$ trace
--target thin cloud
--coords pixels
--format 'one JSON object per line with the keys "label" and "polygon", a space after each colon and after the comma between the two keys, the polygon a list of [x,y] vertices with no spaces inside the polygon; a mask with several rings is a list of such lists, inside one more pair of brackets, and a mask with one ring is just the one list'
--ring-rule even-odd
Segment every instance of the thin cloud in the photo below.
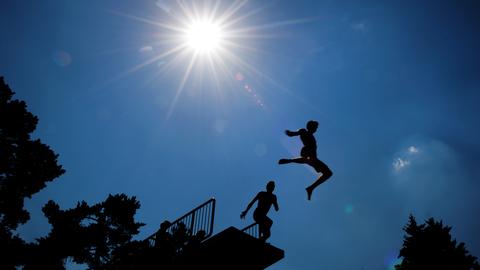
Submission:
{"label": "thin cloud", "polygon": [[393,163],[392,164],[394,170],[398,172],[404,169],[412,164],[412,161],[419,152],[419,148],[415,146],[412,145],[407,148],[402,150],[394,159]]}
{"label": "thin cloud", "polygon": [[411,163],[410,161],[402,158],[396,158],[392,164],[394,168],[395,171],[399,171],[403,169]]}
{"label": "thin cloud", "polygon": [[[413,213],[422,218],[430,216],[453,217],[462,209],[468,208],[472,203],[476,202],[477,195],[472,181],[468,180],[470,177],[462,161],[461,153],[456,151],[454,147],[443,141],[431,138],[423,138],[415,137],[410,140],[411,142],[402,148],[396,156],[395,165],[392,169],[391,182],[395,191],[397,198],[401,200],[404,213]],[[473,187],[465,189],[465,185]]]}
{"label": "thin cloud", "polygon": [[419,152],[419,149],[418,148],[414,146],[410,146],[408,149],[408,152],[412,154],[415,154]]}

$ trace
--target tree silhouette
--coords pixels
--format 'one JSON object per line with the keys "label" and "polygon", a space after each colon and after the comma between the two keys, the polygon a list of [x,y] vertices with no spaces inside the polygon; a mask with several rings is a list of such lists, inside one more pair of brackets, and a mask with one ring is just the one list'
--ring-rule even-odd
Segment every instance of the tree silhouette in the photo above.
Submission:
{"label": "tree silhouette", "polygon": [[142,223],[135,222],[134,216],[140,204],[135,197],[129,197],[125,194],[109,195],[105,201],[90,206],[84,201],[78,203],[74,209],[61,210],[59,205],[50,200],[42,209],[52,227],[49,234],[32,243],[27,243],[15,233],[15,229],[29,220],[29,213],[24,207],[24,200],[46,187],[46,183],[51,182],[65,172],[57,162],[58,155],[38,139],[33,140],[30,135],[36,128],[39,119],[28,111],[25,101],[12,100],[14,93],[0,76],[0,269],[11,270],[23,265],[23,269],[65,269],[65,260],[70,257],[74,262],[87,264],[90,269],[107,269],[114,259],[116,253],[121,254],[120,249],[125,250],[129,247],[134,247],[138,241],[131,241],[132,237],[139,232]]}
{"label": "tree silhouette", "polygon": [[403,258],[401,263],[395,266],[397,270],[426,269],[464,270],[480,270],[476,257],[469,254],[463,242],[457,244],[457,241],[452,239],[450,232],[452,227],[442,225],[442,221],[438,222],[431,218],[426,221],[425,224],[418,225],[414,217],[410,215],[408,224],[405,226],[404,230],[406,233],[402,247],[398,256]]}
{"label": "tree silhouette", "polygon": [[26,223],[30,217],[28,211],[24,209],[24,200],[43,189],[46,184],[64,173],[62,167],[57,164],[57,155],[46,145],[42,143],[39,139],[33,140],[30,135],[35,129],[38,122],[38,118],[26,110],[26,102],[18,100],[12,100],[14,93],[0,76],[0,260],[5,269],[11,269],[22,261],[22,253],[30,249],[21,238],[14,234],[14,230],[21,224]]}
{"label": "tree silhouette", "polygon": [[112,261],[112,255],[114,251],[130,242],[133,235],[138,234],[140,228],[144,224],[135,222],[133,217],[140,205],[134,196],[130,198],[124,194],[110,196],[103,202],[90,206],[82,200],[74,209],[62,210],[54,201],[49,201],[42,209],[52,227],[50,233],[45,237],[39,239],[36,247],[24,269],[38,269],[40,265],[42,269],[63,269],[63,261],[67,258],[71,258],[74,262],[88,265],[90,269],[105,269]]}

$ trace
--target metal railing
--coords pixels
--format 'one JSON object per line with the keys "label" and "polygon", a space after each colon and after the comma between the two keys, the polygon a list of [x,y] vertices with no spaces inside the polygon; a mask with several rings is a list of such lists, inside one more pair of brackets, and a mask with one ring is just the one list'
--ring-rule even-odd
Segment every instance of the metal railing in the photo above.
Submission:
{"label": "metal railing", "polygon": [[[211,198],[205,202],[184,215],[176,220],[172,222],[166,231],[171,234],[174,234],[180,227],[184,227],[189,235],[192,236],[197,235],[198,231],[202,231],[205,233],[204,238],[205,239],[209,237],[213,234],[213,230],[215,209],[215,198]],[[145,239],[152,247],[155,243],[155,233]]]}
{"label": "metal railing", "polygon": [[258,223],[254,223],[250,225],[241,230],[243,232],[255,238],[259,239],[260,237],[260,235]]}

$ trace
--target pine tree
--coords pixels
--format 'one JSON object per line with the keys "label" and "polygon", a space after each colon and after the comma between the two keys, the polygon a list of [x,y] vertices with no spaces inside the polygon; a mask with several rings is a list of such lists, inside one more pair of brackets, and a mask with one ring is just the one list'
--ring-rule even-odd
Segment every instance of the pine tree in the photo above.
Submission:
{"label": "pine tree", "polygon": [[476,257],[469,254],[463,242],[457,244],[457,241],[453,239],[450,233],[451,227],[443,225],[442,221],[436,221],[432,218],[428,219],[424,224],[418,225],[414,217],[410,214],[409,221],[404,229],[405,233],[403,245],[398,256],[403,259],[399,265],[395,265],[397,270],[436,269],[455,270],[480,270]]}

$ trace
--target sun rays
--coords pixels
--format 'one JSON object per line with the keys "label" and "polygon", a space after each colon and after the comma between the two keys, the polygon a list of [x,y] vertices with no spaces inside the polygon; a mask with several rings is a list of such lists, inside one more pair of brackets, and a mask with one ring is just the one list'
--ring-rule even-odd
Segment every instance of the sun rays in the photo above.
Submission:
{"label": "sun rays", "polygon": [[[269,78],[269,84],[273,80],[245,59],[249,57],[258,57],[260,50],[252,45],[256,39],[272,37],[272,28],[308,22],[306,19],[271,22],[256,26],[250,24],[251,18],[261,12],[262,8],[251,9],[247,0],[239,0],[233,1],[228,4],[221,0],[187,1],[178,0],[169,2],[165,1],[157,1],[157,5],[162,12],[155,19],[116,12],[113,13],[135,21],[147,24],[155,28],[157,33],[152,37],[152,42],[148,46],[149,57],[126,71],[117,78],[122,77],[156,63],[162,63],[158,72],[159,76],[172,71],[174,69],[180,76],[177,89],[168,111],[167,118],[172,114],[178,101],[189,81],[199,70],[203,73],[208,72],[208,76],[216,86],[218,93],[222,94],[220,88],[229,89],[222,84],[226,82],[234,83],[236,74],[241,71],[245,74],[250,74],[257,79]],[[268,35],[261,32],[266,29],[270,29]]]}

